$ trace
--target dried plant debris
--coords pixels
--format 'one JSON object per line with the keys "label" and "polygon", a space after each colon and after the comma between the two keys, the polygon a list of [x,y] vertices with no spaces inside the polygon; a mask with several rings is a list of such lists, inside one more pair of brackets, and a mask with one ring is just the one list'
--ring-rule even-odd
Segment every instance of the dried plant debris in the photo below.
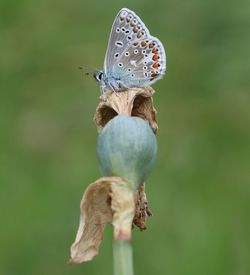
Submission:
{"label": "dried plant debris", "polygon": [[106,224],[112,224],[114,228],[114,239],[118,239],[131,240],[131,234],[132,224],[136,225],[141,230],[147,229],[145,224],[147,217],[152,215],[152,214],[149,208],[145,192],[145,186],[143,182],[136,191],[132,188],[130,183],[119,177],[102,177],[95,182],[89,185],[85,191],[80,206],[80,222],[75,241],[74,242],[71,247],[71,257],[68,263],[77,264],[92,260],[98,253],[99,247],[103,237],[104,228]]}
{"label": "dried plant debris", "polygon": [[107,122],[117,115],[121,115],[136,116],[148,121],[154,133],[156,133],[158,129],[156,118],[157,111],[154,107],[152,97],[155,91],[150,87],[141,87],[139,88],[132,88],[128,90],[121,92],[106,92],[100,96],[100,102],[97,108],[95,113],[94,120],[96,124],[99,131],[107,124]]}
{"label": "dried plant debris", "polygon": [[136,191],[135,193],[136,197],[135,199],[136,203],[135,210],[135,215],[133,220],[133,224],[137,226],[141,231],[146,229],[146,219],[150,216],[152,216],[152,212],[148,206],[148,203],[145,191],[145,183],[142,183]]}
{"label": "dried plant debris", "polygon": [[104,177],[89,185],[83,196],[80,207],[81,212],[80,219],[80,223],[75,241],[71,247],[71,257],[69,261],[71,263],[81,263],[92,260],[98,253],[99,246],[103,237],[104,226],[108,223],[112,223],[114,230],[114,238],[123,238],[127,240],[131,240],[131,232],[132,224],[135,212],[135,196],[134,191],[128,182],[119,177]]}

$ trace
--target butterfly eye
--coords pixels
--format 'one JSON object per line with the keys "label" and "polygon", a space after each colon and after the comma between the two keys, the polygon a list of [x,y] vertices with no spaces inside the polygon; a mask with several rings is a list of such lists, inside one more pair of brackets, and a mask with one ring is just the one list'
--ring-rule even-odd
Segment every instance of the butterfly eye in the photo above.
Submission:
{"label": "butterfly eye", "polygon": [[103,72],[99,71],[94,72],[94,75],[93,75],[95,79],[99,82],[102,81],[103,77]]}
{"label": "butterfly eye", "polygon": [[135,75],[133,74],[131,74],[131,77],[135,77]]}
{"label": "butterfly eye", "polygon": [[145,66],[144,65],[143,70],[147,70],[147,67]]}
{"label": "butterfly eye", "polygon": [[147,71],[146,73],[145,71],[144,76],[147,77],[148,75]]}
{"label": "butterfly eye", "polygon": [[115,60],[116,59],[119,57],[119,53],[116,53],[114,56]]}
{"label": "butterfly eye", "polygon": [[121,29],[122,32],[125,32],[125,28],[123,26]]}
{"label": "butterfly eye", "polygon": [[127,71],[130,72],[131,72],[131,68],[128,68]]}
{"label": "butterfly eye", "polygon": [[123,42],[121,41],[116,41],[115,45],[119,47],[123,47]]}
{"label": "butterfly eye", "polygon": [[133,37],[129,36],[128,35],[127,40],[131,40],[132,38]]}
{"label": "butterfly eye", "polygon": [[144,50],[143,49],[142,54],[145,54],[146,52],[146,50]]}
{"label": "butterfly eye", "polygon": [[119,67],[123,67],[123,63],[119,63],[118,65]]}
{"label": "butterfly eye", "polygon": [[130,30],[127,30],[126,29],[125,34],[129,34],[130,32]]}
{"label": "butterfly eye", "polygon": [[134,54],[138,54],[138,50],[136,48],[134,51]]}
{"label": "butterfly eye", "polygon": [[125,56],[129,56],[129,52],[127,52],[126,51]]}
{"label": "butterfly eye", "polygon": [[120,33],[120,28],[116,28],[116,32],[119,33]]}

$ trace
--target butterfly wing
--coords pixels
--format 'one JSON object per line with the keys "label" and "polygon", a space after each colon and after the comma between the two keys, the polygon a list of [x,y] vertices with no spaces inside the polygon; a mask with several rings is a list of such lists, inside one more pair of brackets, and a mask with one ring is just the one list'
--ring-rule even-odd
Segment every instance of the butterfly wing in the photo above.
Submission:
{"label": "butterfly wing", "polygon": [[140,40],[136,42],[136,46],[128,46],[120,59],[114,65],[112,70],[111,75],[118,79],[121,79],[123,86],[128,88],[131,87],[150,85],[162,78],[164,74],[166,69],[166,65],[165,52],[163,47],[160,41],[156,38],[149,36],[144,40]]}
{"label": "butterfly wing", "polygon": [[164,48],[161,42],[156,38],[151,36],[145,25],[141,20],[134,12],[124,8],[119,12],[114,21],[110,36],[104,64],[104,71],[107,76],[118,79],[122,86],[127,88],[148,85],[150,85],[159,79],[164,75],[166,68],[166,57]]}

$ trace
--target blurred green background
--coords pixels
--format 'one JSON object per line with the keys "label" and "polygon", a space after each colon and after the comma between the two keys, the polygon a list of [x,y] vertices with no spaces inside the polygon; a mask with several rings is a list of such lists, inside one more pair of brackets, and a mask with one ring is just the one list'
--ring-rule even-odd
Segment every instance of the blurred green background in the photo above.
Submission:
{"label": "blurred green background", "polygon": [[112,228],[107,226],[99,255],[92,262],[76,266],[67,265],[70,246],[74,240],[79,220],[79,203],[86,186],[100,177],[96,157],[96,128],[92,120],[99,98],[99,88],[91,77],[84,77],[78,66],[83,64],[92,67],[102,68],[109,33],[114,17],[120,8],[127,7],[138,13],[154,35],[160,38],[166,48],[168,59],[168,74],[154,86],[157,92],[153,99],[158,112],[159,131],[157,135],[159,150],[157,164],[147,183],[147,194],[154,216],[148,220],[148,230],[141,233],[135,229],[133,234],[135,274],[208,275],[250,275],[250,2],[246,0],[232,1],[199,0],[183,1],[120,1],[74,0],[70,1],[46,0],[42,1],[22,0],[1,0],[0,5],[0,169],[0,206],[1,212],[0,235],[0,275],[77,274],[112,274]]}

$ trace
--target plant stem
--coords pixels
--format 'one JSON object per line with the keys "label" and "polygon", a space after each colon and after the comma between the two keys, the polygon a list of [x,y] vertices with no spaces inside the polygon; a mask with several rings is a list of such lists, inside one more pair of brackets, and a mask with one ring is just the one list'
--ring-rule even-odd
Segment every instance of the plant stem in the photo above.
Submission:
{"label": "plant stem", "polygon": [[114,275],[133,275],[133,264],[132,251],[132,247],[131,242],[123,239],[119,239],[114,241],[113,246],[113,251],[114,271]]}

